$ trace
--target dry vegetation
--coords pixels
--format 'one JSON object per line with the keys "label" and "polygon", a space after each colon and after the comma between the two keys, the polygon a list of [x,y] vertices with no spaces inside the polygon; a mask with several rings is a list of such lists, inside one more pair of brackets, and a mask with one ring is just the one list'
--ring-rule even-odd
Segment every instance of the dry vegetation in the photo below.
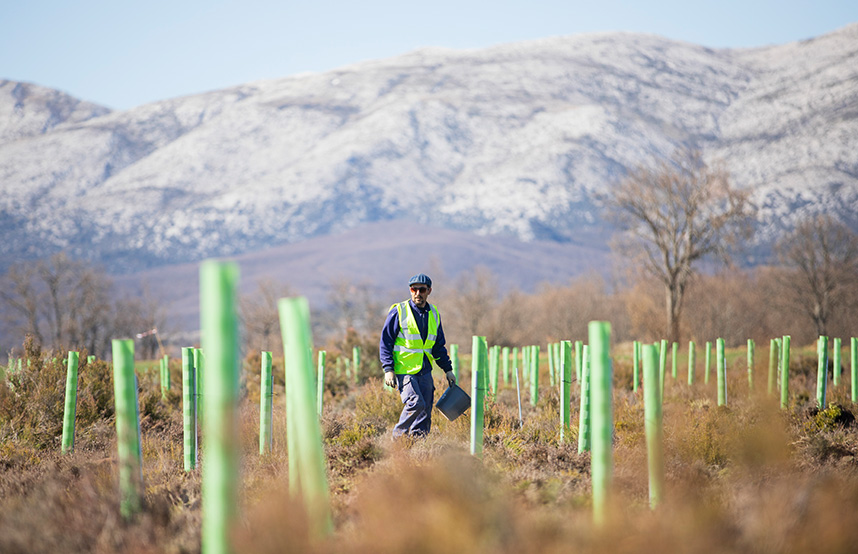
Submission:
{"label": "dry vegetation", "polygon": [[[573,419],[570,443],[560,443],[558,393],[548,385],[547,363],[542,363],[540,402],[536,408],[524,401],[524,427],[519,426],[515,387],[505,387],[487,404],[484,456],[479,460],[468,455],[468,417],[449,423],[436,412],[433,432],[426,440],[393,442],[389,432],[401,409],[397,396],[383,390],[371,362],[355,386],[329,356],[325,411],[322,422],[336,531],[327,541],[311,542],[301,506],[288,495],[283,404],[276,404],[273,453],[258,456],[258,360],[248,360],[243,381],[241,518],[234,531],[234,548],[240,552],[635,552],[858,552],[858,446],[847,376],[839,388],[829,387],[829,409],[814,410],[815,350],[793,351],[790,410],[784,411],[765,393],[767,350],[758,348],[757,389],[749,395],[743,352],[733,351],[729,369],[728,407],[716,407],[714,377],[704,385],[702,359],[697,366],[697,385],[687,386],[684,354],[679,361],[679,379],[666,378],[665,407],[666,494],[664,504],[654,511],[649,509],[642,396],[631,391],[629,346],[615,346],[615,428],[613,516],[602,530],[592,526],[588,453],[577,454],[577,419]],[[111,378],[107,363],[99,361],[81,367],[76,448],[70,456],[59,455],[64,379],[62,352],[43,353],[29,345],[29,369],[8,375],[0,394],[0,552],[196,552],[200,543],[200,474],[182,471],[181,399],[175,392],[162,401],[154,371],[141,372],[141,417],[146,509],[130,523],[119,517]],[[282,365],[275,362],[277,398],[282,399]],[[180,368],[172,368],[173,391],[179,390]]]}

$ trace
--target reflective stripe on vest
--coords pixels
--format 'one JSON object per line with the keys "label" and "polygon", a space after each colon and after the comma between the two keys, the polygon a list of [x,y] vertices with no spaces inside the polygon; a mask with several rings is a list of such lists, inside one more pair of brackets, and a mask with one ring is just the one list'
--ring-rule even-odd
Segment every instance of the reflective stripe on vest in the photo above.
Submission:
{"label": "reflective stripe on vest", "polygon": [[427,337],[425,341],[421,338],[416,319],[407,300],[400,303],[392,305],[391,309],[397,308],[400,326],[400,331],[395,340],[393,350],[394,370],[395,374],[417,374],[422,368],[424,354],[433,359],[432,352],[437,336],[440,319],[437,309],[430,303],[430,311],[428,319]]}

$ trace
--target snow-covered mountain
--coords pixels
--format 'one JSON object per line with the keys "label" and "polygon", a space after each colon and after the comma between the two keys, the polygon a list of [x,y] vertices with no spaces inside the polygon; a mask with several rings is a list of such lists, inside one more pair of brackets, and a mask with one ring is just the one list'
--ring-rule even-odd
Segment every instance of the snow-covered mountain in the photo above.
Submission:
{"label": "snow-covered mountain", "polygon": [[600,244],[609,230],[594,205],[594,193],[606,192],[628,168],[688,144],[701,148],[709,160],[724,159],[736,185],[750,189],[760,209],[760,240],[765,244],[805,214],[823,210],[858,228],[858,23],[812,40],[755,49],[711,49],[649,35],[614,33],[553,38],[468,51],[429,49],[316,74],[302,74],[113,112],[34,85],[0,80],[0,256],[4,263],[63,249],[77,256],[111,262],[127,269],[240,253],[343,231],[369,223],[407,219],[423,225],[529,240]]}

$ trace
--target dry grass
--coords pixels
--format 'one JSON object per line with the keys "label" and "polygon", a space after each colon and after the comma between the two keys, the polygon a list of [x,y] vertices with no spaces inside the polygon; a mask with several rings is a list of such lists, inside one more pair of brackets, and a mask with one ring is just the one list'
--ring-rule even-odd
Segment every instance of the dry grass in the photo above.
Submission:
{"label": "dry grass", "polygon": [[[781,411],[776,400],[765,395],[765,378],[757,377],[758,390],[749,392],[744,366],[738,361],[729,367],[728,407],[717,407],[715,381],[687,386],[685,370],[677,380],[667,375],[665,386],[664,435],[666,484],[664,501],[656,511],[649,508],[642,396],[631,391],[630,364],[618,356],[614,392],[614,473],[611,517],[601,529],[592,526],[589,454],[577,452],[577,386],[573,386],[573,420],[565,441],[559,436],[559,392],[549,387],[546,362],[538,406],[532,407],[525,392],[522,399],[524,425],[520,427],[515,387],[504,387],[486,405],[484,451],[480,459],[469,455],[469,414],[449,423],[436,411],[430,436],[420,441],[392,440],[390,433],[401,407],[398,397],[371,377],[356,385],[329,370],[322,424],[335,527],[332,538],[312,541],[301,503],[289,495],[282,385],[275,392],[273,452],[258,455],[258,366],[249,365],[240,412],[242,471],[240,518],[232,537],[238,552],[601,552],[858,552],[858,440],[846,376],[839,388],[829,387],[829,408],[815,410],[815,374],[806,358],[797,354],[789,411]],[[155,375],[141,375],[141,428],[146,486],[143,512],[128,523],[119,518],[113,413],[104,396],[113,387],[106,364],[97,362],[82,372],[75,453],[58,455],[64,370],[35,352],[30,369],[10,379],[0,392],[0,552],[199,552],[200,539],[200,470],[182,471],[182,427],[176,369],[172,370],[174,390],[163,400]],[[462,388],[469,389],[467,363],[463,362]],[[436,400],[443,387],[439,374]]]}

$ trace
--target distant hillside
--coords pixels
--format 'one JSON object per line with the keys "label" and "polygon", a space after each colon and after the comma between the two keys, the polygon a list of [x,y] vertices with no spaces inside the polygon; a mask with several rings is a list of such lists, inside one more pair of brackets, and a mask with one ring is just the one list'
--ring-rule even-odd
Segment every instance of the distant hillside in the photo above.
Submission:
{"label": "distant hillside", "polygon": [[[106,262],[117,273],[197,260],[210,256],[237,255],[342,232],[372,223],[398,220],[475,234],[603,248],[610,230],[593,203],[594,193],[605,192],[630,167],[688,144],[702,148],[709,160],[724,158],[737,186],[751,189],[760,208],[758,252],[803,215],[824,210],[858,229],[858,25],[811,40],[750,50],[716,50],[647,35],[615,33],[554,38],[466,51],[429,49],[318,74],[304,74],[150,104],[116,113],[31,84],[0,82],[0,251],[3,268],[16,259],[39,257],[60,249],[79,257]],[[389,248],[389,235],[354,247],[366,251]]]}

